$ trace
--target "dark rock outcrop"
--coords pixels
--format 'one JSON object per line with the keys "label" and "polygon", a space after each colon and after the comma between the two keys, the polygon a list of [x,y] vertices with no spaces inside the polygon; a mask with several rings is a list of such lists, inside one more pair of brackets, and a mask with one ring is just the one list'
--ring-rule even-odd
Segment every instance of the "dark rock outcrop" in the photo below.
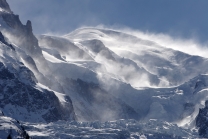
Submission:
{"label": "dark rock outcrop", "polygon": [[196,127],[200,128],[199,129],[198,132],[201,137],[208,138],[208,99],[205,103],[205,108],[200,109],[199,112],[199,113],[196,118]]}
{"label": "dark rock outcrop", "polygon": [[[6,34],[12,37],[11,41],[10,39],[9,41],[19,46],[23,49],[29,54],[34,56],[35,55],[42,55],[41,50],[38,44],[38,41],[34,35],[32,31],[32,25],[31,21],[28,20],[26,24],[27,25],[23,25],[20,20],[18,15],[13,14],[10,9],[8,3],[7,4],[6,0],[0,0],[0,8],[4,9],[10,12],[0,12],[0,16],[6,24],[10,29],[6,31]],[[4,34],[4,30],[0,31]]]}
{"label": "dark rock outcrop", "polygon": [[41,50],[38,45],[38,41],[34,35],[32,31],[32,26],[30,21],[27,21],[27,24],[25,25],[22,24],[20,20],[18,15],[16,15],[9,13],[1,13],[0,15],[9,27],[13,29],[9,32],[6,33],[13,37],[13,39],[12,40],[8,40],[15,44],[19,46],[28,53],[28,54],[33,55],[41,54]]}
{"label": "dark rock outcrop", "polygon": [[2,33],[0,31],[0,42],[1,42],[6,45],[13,50],[15,50],[15,48],[10,44],[6,41],[5,40],[5,39]]}
{"label": "dark rock outcrop", "polygon": [[36,85],[36,81],[34,76],[32,72],[23,65],[18,70],[12,69],[12,73],[3,63],[0,63],[0,107],[6,115],[11,117],[17,119],[25,121],[31,121],[35,122],[42,121],[40,118],[47,122],[51,122],[61,120],[75,120],[75,116],[72,103],[69,97],[66,98],[66,103],[62,105],[57,96],[51,91],[44,89],[40,88],[38,89]]}
{"label": "dark rock outcrop", "polygon": [[12,12],[7,2],[5,1],[7,0],[0,0],[0,8],[2,8],[2,9],[7,11],[8,12],[12,13]]}

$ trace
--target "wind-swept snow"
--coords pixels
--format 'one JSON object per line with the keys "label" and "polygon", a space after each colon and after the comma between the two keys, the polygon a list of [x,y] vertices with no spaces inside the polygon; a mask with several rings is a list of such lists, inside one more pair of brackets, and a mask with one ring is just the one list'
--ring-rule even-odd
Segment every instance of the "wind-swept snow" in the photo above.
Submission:
{"label": "wind-swept snow", "polygon": [[[158,119],[178,123],[180,125],[192,125],[198,111],[199,106],[204,100],[199,96],[203,93],[197,93],[200,91],[200,87],[191,93],[191,86],[187,86],[185,82],[193,78],[199,74],[203,74],[207,73],[208,69],[204,68],[208,64],[208,60],[205,58],[190,55],[164,47],[150,40],[146,40],[121,32],[107,29],[87,28],[82,28],[62,37],[54,37],[45,35],[40,37],[40,45],[45,48],[53,50],[55,48],[58,53],[55,55],[60,55],[60,57],[70,57],[65,53],[64,55],[61,51],[66,50],[66,47],[73,45],[73,49],[79,50],[92,57],[91,61],[86,58],[80,57],[80,61],[65,59],[67,61],[60,63],[56,61],[56,65],[63,65],[66,70],[55,68],[55,75],[59,78],[59,82],[63,82],[62,76],[58,73],[66,73],[65,76],[74,79],[81,79],[90,83],[91,82],[98,84],[108,92],[117,97],[130,106],[138,113],[140,118],[145,120],[152,119]],[[78,114],[80,110],[77,101],[81,98],[69,91],[71,87],[66,87],[62,84],[65,91],[72,97],[72,101],[74,102],[75,110]],[[83,68],[93,73],[88,76],[84,75],[79,70]],[[60,48],[48,42],[62,42]],[[72,71],[71,69],[76,64],[76,72]],[[61,67],[59,66],[50,66],[53,72],[53,67]],[[49,63],[53,63],[52,60],[48,59]],[[71,76],[66,76],[68,72]],[[50,53],[51,57],[54,54]],[[206,91],[202,94],[205,95]],[[69,65],[70,69],[67,69]]]}
{"label": "wind-swept snow", "polygon": [[[78,29],[66,35],[62,36],[41,35],[37,38],[33,35],[31,22],[29,21],[24,25],[20,22],[19,17],[11,12],[9,6],[4,4],[5,8],[0,4],[0,94],[0,137],[6,138],[11,131],[14,138],[18,136],[20,129],[18,119],[22,123],[29,135],[35,138],[103,138],[109,139],[122,138],[197,138],[197,128],[204,130],[204,126],[195,126],[195,120],[197,116],[199,123],[207,118],[205,114],[207,108],[205,105],[208,99],[208,59],[203,57],[188,54],[165,47],[163,47],[160,43],[123,32],[109,29],[89,28]],[[12,129],[8,131],[11,126]]]}

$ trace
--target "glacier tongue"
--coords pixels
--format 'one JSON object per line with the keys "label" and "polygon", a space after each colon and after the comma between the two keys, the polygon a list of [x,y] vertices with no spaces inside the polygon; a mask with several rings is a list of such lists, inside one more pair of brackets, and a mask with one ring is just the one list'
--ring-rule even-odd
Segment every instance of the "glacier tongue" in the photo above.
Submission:
{"label": "glacier tongue", "polygon": [[32,137],[39,139],[44,138],[48,139],[52,138],[56,138],[65,139],[69,138],[73,139],[77,138],[84,139],[96,139],[100,138],[105,139],[152,139],[164,138],[166,139],[179,138],[196,138],[197,134],[196,130],[189,130],[178,127],[177,125],[152,119],[145,123],[139,123],[138,121],[130,119],[129,120],[125,120],[121,119],[121,120],[101,122],[97,121],[91,122],[66,122],[60,121],[47,124],[41,124],[25,123],[23,124],[30,135]]}

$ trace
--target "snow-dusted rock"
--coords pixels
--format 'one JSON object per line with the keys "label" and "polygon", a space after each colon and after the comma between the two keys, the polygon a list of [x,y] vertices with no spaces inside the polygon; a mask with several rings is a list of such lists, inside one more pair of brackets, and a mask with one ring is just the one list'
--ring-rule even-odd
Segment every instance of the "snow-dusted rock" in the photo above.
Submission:
{"label": "snow-dusted rock", "polygon": [[196,118],[196,125],[199,129],[198,130],[200,136],[206,138],[208,137],[208,119],[207,121],[208,115],[208,101],[205,102],[205,107],[200,109],[198,114]]}

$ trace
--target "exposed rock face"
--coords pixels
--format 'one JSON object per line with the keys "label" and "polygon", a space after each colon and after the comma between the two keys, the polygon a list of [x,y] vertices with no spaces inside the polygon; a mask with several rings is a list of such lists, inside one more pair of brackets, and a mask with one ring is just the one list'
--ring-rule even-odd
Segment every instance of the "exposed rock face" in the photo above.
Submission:
{"label": "exposed rock face", "polygon": [[71,103],[70,98],[65,98],[66,104],[62,105],[57,97],[54,93],[54,92],[39,88],[35,85],[36,81],[36,80],[32,72],[24,66],[23,65],[17,70],[13,69],[13,73],[5,67],[3,63],[0,63],[0,108],[2,108],[5,115],[7,115],[19,120],[28,121],[35,121],[33,122],[42,121],[51,122],[59,120],[75,120],[75,116],[73,110],[72,101]]}
{"label": "exposed rock face", "polygon": [[0,31],[0,41],[4,44],[9,47],[13,50],[15,50],[15,49],[12,45],[5,41],[5,39],[2,33]]}
{"label": "exposed rock face", "polygon": [[6,25],[12,29],[6,30],[2,29],[2,33],[8,36],[11,36],[8,38],[13,38],[9,40],[9,41],[16,44],[16,45],[21,46],[21,48],[25,50],[28,54],[32,55],[36,55],[41,54],[41,50],[38,45],[38,41],[34,35],[32,31],[32,25],[31,21],[28,20],[26,24],[27,25],[23,25],[20,20],[18,15],[16,15],[12,13],[6,0],[0,0],[0,8],[10,12],[0,11],[0,18],[2,18]]}
{"label": "exposed rock face", "polygon": [[[0,12],[0,20],[2,25],[0,28],[0,30],[5,37],[8,41],[10,43],[14,43],[18,48],[17,52],[20,57],[24,60],[23,63],[33,72],[40,83],[45,83],[45,85],[50,86],[52,81],[48,80],[49,79],[39,72],[40,68],[44,67],[44,71],[48,71],[48,67],[46,62],[42,54],[42,50],[39,46],[37,38],[34,35],[32,31],[32,25],[31,21],[27,21],[26,25],[23,25],[20,20],[18,15],[16,15],[12,13],[4,12]],[[58,92],[62,92],[59,89]]]}
{"label": "exposed rock face", "polygon": [[32,24],[30,20],[28,20],[26,24],[26,25],[28,32],[32,32]]}
{"label": "exposed rock face", "polygon": [[199,112],[198,116],[196,118],[196,125],[199,129],[198,131],[200,136],[203,137],[208,138],[208,99],[205,103],[205,108],[200,109]]}
{"label": "exposed rock face", "polygon": [[[38,41],[34,35],[33,36],[31,23],[29,20],[26,25],[23,25],[19,19],[19,17],[20,16],[9,13],[2,13],[1,15],[6,24],[14,30],[8,31],[6,33],[7,35],[12,36],[13,39],[9,40],[13,43],[17,44],[17,45],[22,47],[27,53],[33,55],[42,53],[38,45]],[[3,31],[4,33],[4,30]]]}
{"label": "exposed rock face", "polygon": [[[33,34],[31,21],[27,21],[26,25],[23,25],[19,19],[19,16],[12,13],[6,1],[4,0],[0,0],[0,24],[2,25],[0,29],[0,108],[5,115],[19,120],[31,122],[51,122],[61,120],[75,120],[75,115],[72,103],[69,97],[62,94],[61,96],[62,102],[56,92],[54,92],[48,89],[44,89],[42,85],[37,83],[38,82],[33,72],[22,63],[30,63],[29,67],[36,70],[38,72],[35,62],[41,58],[42,53],[40,48],[38,45],[38,41]],[[9,44],[14,42],[14,45]]]}
{"label": "exposed rock face", "polygon": [[7,11],[8,12],[12,13],[12,12],[7,2],[5,1],[7,0],[0,0],[0,8],[2,8],[2,9]]}
{"label": "exposed rock face", "polygon": [[[12,14],[14,13],[2,12],[0,10],[0,20],[2,25],[0,28],[0,30],[5,37],[6,38],[7,38],[9,43],[12,43],[19,47],[18,48],[17,52],[24,61],[23,63],[34,73],[39,82],[47,86],[50,86],[52,81],[56,80],[54,78],[51,82],[46,76],[40,73],[40,69],[44,66],[44,71],[48,71],[49,69],[45,59],[44,59],[41,48],[39,46],[37,38],[34,35],[32,31],[32,25],[31,21],[27,21],[26,25],[23,25],[20,20],[18,15]],[[49,75],[52,76],[53,78],[53,75]],[[57,91],[61,92],[60,90]]]}

